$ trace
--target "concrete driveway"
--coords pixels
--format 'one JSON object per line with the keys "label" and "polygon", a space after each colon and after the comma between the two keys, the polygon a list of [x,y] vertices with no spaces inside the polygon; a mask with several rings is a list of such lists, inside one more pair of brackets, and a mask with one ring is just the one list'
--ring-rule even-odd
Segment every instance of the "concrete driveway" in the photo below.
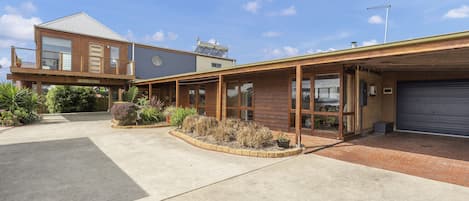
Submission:
{"label": "concrete driveway", "polygon": [[[133,189],[125,194],[134,196],[122,197],[118,200],[131,200],[136,199],[140,201],[153,200],[466,200],[469,195],[469,188],[349,163],[310,154],[280,159],[264,159],[235,156],[198,149],[167,134],[169,128],[151,129],[138,129],[126,130],[109,128],[109,115],[101,112],[98,119],[93,113],[70,115],[49,115],[43,123],[0,131],[0,178],[6,178],[8,173],[8,180],[0,179],[0,199],[11,198],[18,200],[27,200],[26,195],[49,200],[62,196],[73,195],[73,200],[108,200],[113,193]],[[47,171],[53,165],[64,168],[60,171],[53,171],[55,177],[44,177],[40,174],[32,177],[35,173]],[[112,192],[104,188],[89,192],[79,188],[87,185],[108,186],[113,183]],[[49,184],[43,188],[31,189],[17,183],[37,182]],[[70,164],[79,164],[83,162],[87,165],[78,169],[91,169],[83,172],[76,172],[78,168]],[[24,159],[31,160],[40,155],[40,161],[28,166]],[[108,172],[98,177],[91,177],[94,172]],[[15,166],[25,168],[26,171],[11,171]],[[98,153],[103,153],[94,158],[86,155]],[[54,187],[65,188],[60,191],[53,191]],[[79,183],[79,178],[90,183]],[[68,160],[57,160],[62,157]],[[75,171],[73,175],[66,174]]]}

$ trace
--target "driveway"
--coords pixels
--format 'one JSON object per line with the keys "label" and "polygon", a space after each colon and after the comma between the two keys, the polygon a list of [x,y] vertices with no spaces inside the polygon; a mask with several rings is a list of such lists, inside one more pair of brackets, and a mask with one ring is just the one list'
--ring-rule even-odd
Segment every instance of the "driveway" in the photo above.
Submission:
{"label": "driveway", "polygon": [[70,200],[208,200],[400,200],[465,200],[469,195],[469,189],[464,187],[340,161],[311,154],[279,159],[265,159],[236,156],[198,149],[167,134],[169,128],[149,129],[112,129],[109,125],[109,116],[105,113],[99,113],[99,118],[92,113],[65,115],[49,115],[42,123],[0,131],[0,200],[62,200],[66,198]]}

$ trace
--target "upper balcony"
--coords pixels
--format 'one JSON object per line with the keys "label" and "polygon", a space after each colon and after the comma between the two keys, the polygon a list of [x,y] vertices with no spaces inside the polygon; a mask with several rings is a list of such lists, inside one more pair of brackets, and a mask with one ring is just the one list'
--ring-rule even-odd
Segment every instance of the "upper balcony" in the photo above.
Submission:
{"label": "upper balcony", "polygon": [[50,51],[26,48],[15,47],[11,46],[11,72],[14,73],[33,74],[44,75],[56,75],[65,76],[84,77],[97,78],[118,79],[131,80],[135,79],[135,67],[134,62],[127,59],[112,58],[99,55],[93,55],[91,51],[89,55],[79,54],[74,54],[66,52],[57,51]]}

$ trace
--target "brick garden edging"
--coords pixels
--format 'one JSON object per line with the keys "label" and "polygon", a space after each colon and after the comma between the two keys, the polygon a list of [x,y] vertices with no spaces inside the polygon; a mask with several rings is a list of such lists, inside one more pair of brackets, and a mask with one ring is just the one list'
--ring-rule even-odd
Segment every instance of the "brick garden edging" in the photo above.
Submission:
{"label": "brick garden edging", "polygon": [[158,124],[146,125],[133,125],[123,126],[117,125],[112,119],[111,123],[111,127],[114,128],[121,129],[125,129],[142,128],[158,128],[165,127],[169,127],[172,125],[165,123]]}
{"label": "brick garden edging", "polygon": [[174,136],[181,139],[190,144],[197,147],[208,150],[220,152],[237,155],[254,157],[269,158],[276,158],[292,156],[300,154],[303,150],[300,148],[296,148],[290,149],[283,151],[270,151],[256,150],[240,149],[232,148],[225,146],[218,145],[207,143],[197,139],[178,131],[173,130],[168,132]]}

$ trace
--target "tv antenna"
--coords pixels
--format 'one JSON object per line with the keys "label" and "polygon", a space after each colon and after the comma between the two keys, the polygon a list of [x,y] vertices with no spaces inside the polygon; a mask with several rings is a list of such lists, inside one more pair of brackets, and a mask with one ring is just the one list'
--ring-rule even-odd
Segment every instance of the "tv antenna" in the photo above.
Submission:
{"label": "tv antenna", "polygon": [[387,4],[385,5],[375,6],[367,8],[367,10],[384,9],[386,9],[385,24],[384,41],[385,44],[387,42],[388,26],[389,11],[391,7],[391,4]]}

